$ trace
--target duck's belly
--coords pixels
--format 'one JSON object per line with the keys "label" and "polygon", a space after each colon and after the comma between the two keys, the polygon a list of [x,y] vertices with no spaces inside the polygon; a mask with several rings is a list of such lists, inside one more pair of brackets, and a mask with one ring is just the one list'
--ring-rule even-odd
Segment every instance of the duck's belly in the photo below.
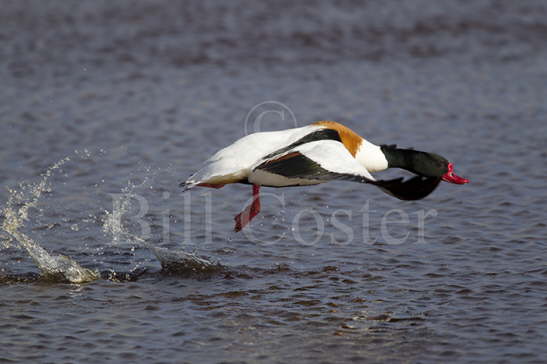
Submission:
{"label": "duck's belly", "polygon": [[303,186],[310,185],[314,185],[326,182],[327,181],[322,180],[299,178],[291,178],[261,170],[256,170],[249,174],[247,179],[249,183],[255,184],[263,186],[274,187]]}

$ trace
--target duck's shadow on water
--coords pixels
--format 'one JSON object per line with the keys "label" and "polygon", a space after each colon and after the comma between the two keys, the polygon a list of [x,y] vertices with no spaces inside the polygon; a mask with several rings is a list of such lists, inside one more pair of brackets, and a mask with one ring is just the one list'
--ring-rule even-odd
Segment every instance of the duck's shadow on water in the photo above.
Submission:
{"label": "duck's shadow on water", "polygon": [[334,266],[328,266],[318,270],[300,271],[292,268],[286,264],[279,264],[272,267],[261,267],[242,265],[230,267],[208,257],[200,256],[180,250],[171,250],[163,248],[157,248],[148,247],[159,261],[161,265],[160,269],[143,266],[139,266],[127,271],[114,269],[106,269],[100,270],[89,268],[80,267],[93,273],[93,279],[78,281],[72,280],[67,272],[51,271],[16,273],[0,273],[0,285],[7,284],[28,283],[51,284],[90,284],[97,280],[104,280],[116,282],[134,282],[142,279],[151,278],[161,279],[165,277],[205,281],[213,279],[241,279],[245,280],[262,278],[268,276],[281,274],[293,276],[297,278],[316,276],[323,277],[331,272],[338,273],[338,268]]}
{"label": "duck's shadow on water", "polygon": [[156,248],[156,253],[159,251],[162,255],[160,260],[161,266],[161,270],[153,270],[147,267],[138,267],[129,271],[121,271],[112,269],[108,269],[99,271],[93,271],[95,277],[85,282],[76,282],[70,279],[66,272],[44,272],[40,273],[32,272],[13,274],[15,273],[0,274],[0,284],[33,283],[56,284],[63,283],[71,283],[75,284],[88,283],[98,279],[107,280],[118,282],[130,282],[139,280],[140,278],[154,276],[168,276],[179,277],[183,279],[190,279],[205,280],[217,277],[224,277],[228,278],[234,276],[234,271],[216,262],[182,251],[171,251],[161,248]]}
{"label": "duck's shadow on water", "polygon": [[[167,276],[174,277],[179,277],[183,279],[207,280],[216,277],[222,277],[231,278],[233,273],[228,269],[220,264],[215,266],[207,267],[192,266],[184,262],[174,263],[163,266],[161,270],[154,270],[144,267],[140,267],[130,271],[104,270],[96,272],[96,280],[106,280],[116,282],[135,282],[142,278]],[[82,282],[76,283],[71,281],[62,273],[46,273],[28,272],[26,273],[14,273],[0,274],[0,285],[27,283],[56,284],[90,284],[93,282]]]}

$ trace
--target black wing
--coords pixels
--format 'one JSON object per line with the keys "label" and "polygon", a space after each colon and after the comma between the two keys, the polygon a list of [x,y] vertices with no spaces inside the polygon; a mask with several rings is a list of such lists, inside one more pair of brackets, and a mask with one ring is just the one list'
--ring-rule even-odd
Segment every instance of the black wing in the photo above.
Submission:
{"label": "black wing", "polygon": [[423,199],[435,190],[442,179],[435,177],[428,177],[416,176],[406,180],[399,178],[390,180],[368,181],[366,182],[380,187],[384,192],[402,200],[416,200]]}
{"label": "black wing", "polygon": [[370,180],[365,177],[355,174],[333,172],[323,168],[320,164],[297,151],[296,152],[292,152],[275,159],[271,159],[259,165],[255,169],[260,170],[290,178],[312,179],[325,181],[332,180],[346,180],[365,183],[365,182]]}

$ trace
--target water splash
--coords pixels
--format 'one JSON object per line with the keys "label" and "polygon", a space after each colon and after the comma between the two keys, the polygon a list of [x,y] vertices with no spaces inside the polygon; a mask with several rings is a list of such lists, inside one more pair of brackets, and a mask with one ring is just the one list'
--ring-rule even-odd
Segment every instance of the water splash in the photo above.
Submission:
{"label": "water splash", "polygon": [[[190,253],[183,250],[173,250],[154,246],[148,240],[134,234],[124,227],[122,223],[122,216],[128,212],[131,206],[131,200],[136,199],[137,195],[133,191],[138,186],[129,182],[127,186],[122,189],[122,193],[118,195],[118,199],[114,203],[112,211],[105,210],[105,218],[103,224],[103,231],[111,235],[114,244],[118,244],[123,242],[134,243],[149,250],[157,258],[161,265],[164,272],[184,275],[209,274],[223,270],[223,268],[218,262],[214,262],[200,257],[194,253]],[[147,176],[139,186],[145,185],[149,181],[149,177]]]}
{"label": "water splash", "polygon": [[161,265],[164,272],[185,275],[195,275],[216,273],[223,270],[223,267],[217,262],[207,260],[198,256],[194,253],[190,253],[182,250],[174,250],[157,247],[138,237],[134,237],[137,242],[151,251],[160,262]]}
{"label": "water splash", "polygon": [[96,280],[99,276],[98,272],[82,267],[75,261],[63,255],[52,255],[20,230],[28,219],[28,213],[30,208],[35,208],[43,192],[50,191],[49,180],[53,172],[71,159],[68,156],[49,167],[42,175],[39,182],[35,184],[20,184],[18,189],[9,189],[9,198],[2,212],[4,216],[4,220],[2,224],[2,228],[8,235],[9,240],[3,244],[8,245],[10,241],[15,241],[28,252],[31,257],[46,278],[59,279],[75,283],[81,283]]}

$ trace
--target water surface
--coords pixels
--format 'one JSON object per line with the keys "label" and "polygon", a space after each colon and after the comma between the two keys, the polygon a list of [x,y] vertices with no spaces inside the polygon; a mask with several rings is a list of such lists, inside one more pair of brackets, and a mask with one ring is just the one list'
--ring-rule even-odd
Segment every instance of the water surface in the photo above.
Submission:
{"label": "water surface", "polygon": [[[270,4],[153,1],[68,3],[61,1],[5,1],[0,12],[0,80],[0,184],[3,229],[0,233],[0,362],[24,362],[249,363],[326,362],[543,362],[547,330],[546,158],[547,64],[545,38],[547,9],[542,1],[490,1],[345,3]],[[264,189],[263,210],[245,233],[233,233],[233,216],[247,204],[251,190],[245,185],[182,193],[177,185],[214,152],[249,131],[282,129],[322,119],[341,121],[375,143],[387,143],[440,153],[455,163],[457,173],[472,180],[465,186],[442,184],[429,198],[414,202],[397,201],[371,186],[340,182],[299,189]],[[68,268],[93,272],[83,284],[66,282]],[[62,273],[47,277],[29,251],[40,256]],[[116,202],[125,202],[121,227],[113,218]],[[134,217],[141,215],[149,234]]]}

